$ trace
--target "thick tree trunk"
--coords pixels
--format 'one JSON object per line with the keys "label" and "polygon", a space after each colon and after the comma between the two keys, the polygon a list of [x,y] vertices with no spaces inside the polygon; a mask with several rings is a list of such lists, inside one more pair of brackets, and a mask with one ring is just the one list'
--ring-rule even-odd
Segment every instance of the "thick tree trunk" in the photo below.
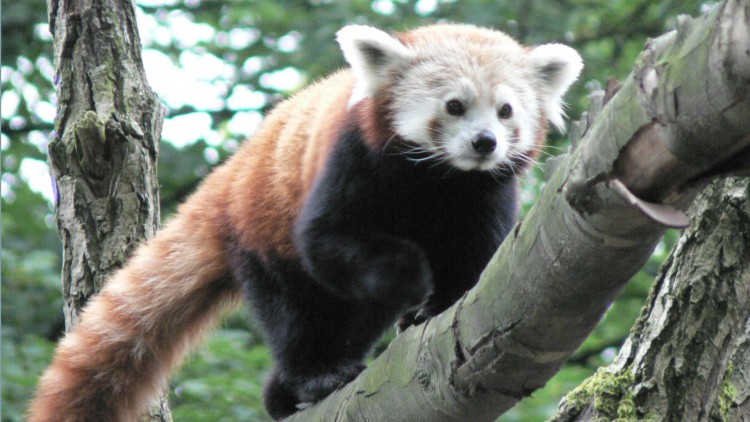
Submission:
{"label": "thick tree trunk", "polygon": [[610,420],[615,418],[680,421],[725,420],[750,420],[750,375],[748,334],[750,313],[750,181],[730,179],[712,184],[698,199],[692,208],[693,224],[685,233],[658,275],[648,303],[614,364],[603,369],[566,397],[555,420],[568,421]]}
{"label": "thick tree trunk", "polygon": [[[64,311],[67,330],[77,323],[78,313],[91,295],[97,292],[108,277],[120,266],[137,244],[151,237],[159,226],[159,208],[156,162],[163,117],[163,108],[147,84],[141,58],[141,47],[132,3],[128,1],[96,0],[65,1],[49,0],[50,28],[54,41],[58,105],[54,139],[49,146],[50,163],[56,187],[57,221],[64,247],[63,256],[62,284],[65,301]],[[170,421],[171,416],[165,402],[154,405],[151,420]]]}
{"label": "thick tree trunk", "polygon": [[606,106],[588,117],[592,123],[570,157],[562,160],[529,215],[505,241],[474,289],[441,315],[398,336],[378,359],[351,383],[314,406],[293,416],[290,420],[406,420],[411,421],[492,420],[546,382],[582,342],[623,287],[646,260],[667,226],[682,226],[688,222],[683,212],[707,178],[728,172],[748,171],[750,152],[750,25],[748,0],[723,2],[711,14],[695,20],[684,19],[678,30],[649,43],[632,74]]}

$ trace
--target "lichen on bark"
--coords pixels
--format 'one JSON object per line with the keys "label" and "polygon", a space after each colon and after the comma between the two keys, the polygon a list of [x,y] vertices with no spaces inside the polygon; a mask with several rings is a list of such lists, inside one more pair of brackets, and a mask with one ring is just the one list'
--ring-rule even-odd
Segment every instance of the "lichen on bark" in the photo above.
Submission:
{"label": "lichen on bark", "polygon": [[638,419],[636,407],[634,401],[634,396],[630,388],[634,380],[631,368],[627,368],[613,373],[601,367],[597,372],[572,391],[566,395],[560,405],[559,413],[550,422],[563,422],[570,421],[589,413],[588,408],[592,406],[597,419],[610,421],[615,420],[634,420]]}

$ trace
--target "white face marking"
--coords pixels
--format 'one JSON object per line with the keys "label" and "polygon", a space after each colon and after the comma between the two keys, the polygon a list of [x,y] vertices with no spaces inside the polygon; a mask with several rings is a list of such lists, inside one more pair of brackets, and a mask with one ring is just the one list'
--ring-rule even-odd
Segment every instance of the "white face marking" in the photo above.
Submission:
{"label": "white face marking", "polygon": [[[563,125],[562,95],[578,76],[582,67],[580,56],[571,48],[558,44],[548,44],[532,48],[525,48],[501,32],[464,25],[435,25],[412,31],[408,43],[374,28],[361,26],[349,26],[338,32],[338,39],[345,57],[352,67],[356,82],[349,106],[353,105],[365,98],[385,93],[390,100],[388,114],[392,119],[394,131],[402,138],[432,158],[449,164],[461,170],[490,170],[502,167],[512,167],[528,160],[545,119],[560,129]],[[456,100],[460,106],[446,106]]]}
{"label": "white face marking", "polygon": [[[463,170],[489,170],[502,162],[507,152],[509,144],[509,137],[513,134],[497,117],[496,99],[490,93],[478,90],[469,78],[462,78],[461,84],[469,88],[464,91],[472,94],[461,96],[460,94],[453,97],[463,104],[464,113],[456,117],[444,111],[444,115],[438,117],[443,123],[445,137],[440,138],[442,145],[449,157],[449,162],[456,167]],[[480,152],[475,149],[472,142],[482,134],[489,139],[494,139],[495,145],[490,152]],[[444,99],[444,104],[452,98],[448,97]]]}
{"label": "white face marking", "polygon": [[[445,81],[433,77],[435,86],[423,86],[417,89],[414,85],[397,92],[403,93],[394,99],[394,126],[397,133],[430,153],[437,159],[464,171],[475,170],[486,171],[498,168],[511,166],[514,161],[523,160],[526,154],[534,147],[536,127],[539,119],[537,100],[530,87],[499,84],[493,87],[484,72],[479,71],[474,75],[468,75]],[[457,101],[463,111],[456,116],[447,109],[450,101]],[[500,116],[504,105],[511,111],[508,116]],[[406,79],[404,85],[413,83],[419,86],[419,82]]]}

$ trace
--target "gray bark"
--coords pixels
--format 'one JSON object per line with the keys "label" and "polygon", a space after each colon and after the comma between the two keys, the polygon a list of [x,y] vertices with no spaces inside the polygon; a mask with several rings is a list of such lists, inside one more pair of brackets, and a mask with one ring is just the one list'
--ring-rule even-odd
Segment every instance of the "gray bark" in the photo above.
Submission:
{"label": "gray bark", "polygon": [[746,421],[750,420],[750,319],[746,324],[744,334],[738,339],[737,344],[728,366],[729,371],[725,372],[725,382],[718,398],[717,399],[718,405],[713,405],[721,412],[728,407],[725,420],[732,421]]}
{"label": "gray bark", "polygon": [[748,0],[721,3],[711,14],[695,20],[683,19],[678,30],[649,43],[630,77],[602,110],[594,109],[588,118],[592,125],[578,130],[585,134],[571,155],[557,163],[557,169],[524,222],[518,224],[486,269],[477,286],[443,314],[398,336],[378,359],[353,382],[289,420],[406,420],[410,421],[493,420],[525,396],[543,386],[588,335],[612,301],[649,256],[667,226],[682,226],[688,221],[683,213],[708,178],[731,172],[745,172],[750,164],[750,72]]}
{"label": "gray bark", "polygon": [[750,322],[750,180],[727,179],[710,185],[695,202],[691,209],[692,225],[682,236],[677,246],[661,269],[642,315],[613,365],[603,369],[564,399],[555,421],[611,420],[616,418],[675,421],[750,420],[750,365],[748,333]]}
{"label": "gray bark", "polygon": [[[54,137],[49,147],[49,160],[56,188],[57,223],[63,243],[63,259],[62,280],[66,326],[68,330],[77,323],[79,312],[90,296],[97,292],[112,272],[119,268],[136,246],[153,235],[159,226],[159,208],[156,163],[164,110],[147,83],[141,59],[141,47],[132,3],[107,0],[62,1],[50,0],[48,6],[51,32],[54,37],[54,50],[58,103]],[[169,421],[171,416],[163,398],[152,410],[152,420]]]}

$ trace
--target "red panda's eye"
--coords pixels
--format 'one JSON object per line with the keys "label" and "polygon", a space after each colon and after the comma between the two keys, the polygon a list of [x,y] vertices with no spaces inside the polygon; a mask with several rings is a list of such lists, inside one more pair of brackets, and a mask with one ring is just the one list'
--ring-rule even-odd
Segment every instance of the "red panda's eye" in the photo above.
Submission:
{"label": "red panda's eye", "polygon": [[446,104],[446,111],[450,114],[454,116],[460,116],[464,114],[465,110],[464,106],[461,101],[453,99],[454,100],[449,100]]}
{"label": "red panda's eye", "polygon": [[498,110],[498,117],[502,119],[507,119],[511,117],[513,112],[512,108],[510,104],[506,103]]}

